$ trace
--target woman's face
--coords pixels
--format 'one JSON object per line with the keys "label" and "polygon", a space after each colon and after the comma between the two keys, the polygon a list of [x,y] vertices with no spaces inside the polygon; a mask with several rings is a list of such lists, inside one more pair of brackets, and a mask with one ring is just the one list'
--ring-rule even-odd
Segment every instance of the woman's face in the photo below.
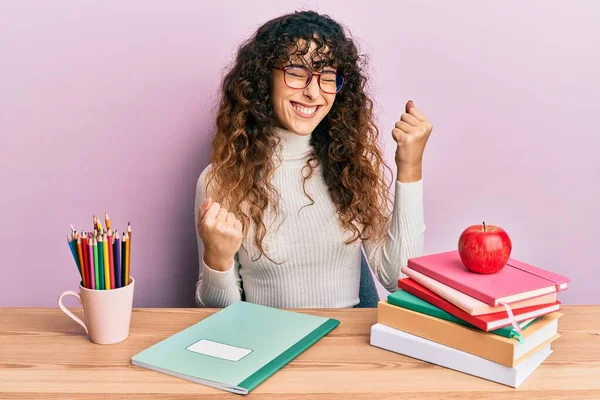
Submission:
{"label": "woman's face", "polygon": [[[279,126],[294,132],[300,135],[309,135],[326,116],[330,110],[336,97],[336,94],[329,94],[322,91],[318,84],[318,77],[315,75],[308,86],[303,89],[296,89],[288,87],[285,83],[284,78],[284,71],[278,70],[273,70],[272,75],[272,103],[277,120]],[[311,65],[310,55],[316,46],[315,42],[311,42],[310,50],[304,57],[304,62],[301,55],[297,55],[291,59],[292,64],[304,65],[307,66]],[[325,67],[321,70],[312,72],[336,71],[333,67]],[[284,68],[287,65],[277,65]]]}

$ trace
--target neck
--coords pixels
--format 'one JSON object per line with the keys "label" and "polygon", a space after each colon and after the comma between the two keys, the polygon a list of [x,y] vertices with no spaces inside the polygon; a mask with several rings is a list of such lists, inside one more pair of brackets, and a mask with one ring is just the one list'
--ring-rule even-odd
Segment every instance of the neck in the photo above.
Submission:
{"label": "neck", "polygon": [[310,144],[311,134],[303,135],[298,134],[285,128],[275,127],[274,130],[275,135],[281,139],[280,143],[281,155],[284,160],[300,159],[305,157],[311,152],[312,148]]}

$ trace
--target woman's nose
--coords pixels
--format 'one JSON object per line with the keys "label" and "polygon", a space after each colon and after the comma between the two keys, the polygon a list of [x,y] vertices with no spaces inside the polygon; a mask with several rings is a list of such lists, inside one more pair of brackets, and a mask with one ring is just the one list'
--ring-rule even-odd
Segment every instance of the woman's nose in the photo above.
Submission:
{"label": "woman's nose", "polygon": [[320,89],[318,83],[318,76],[313,76],[308,86],[304,89],[303,94],[312,99],[317,99],[320,95]]}

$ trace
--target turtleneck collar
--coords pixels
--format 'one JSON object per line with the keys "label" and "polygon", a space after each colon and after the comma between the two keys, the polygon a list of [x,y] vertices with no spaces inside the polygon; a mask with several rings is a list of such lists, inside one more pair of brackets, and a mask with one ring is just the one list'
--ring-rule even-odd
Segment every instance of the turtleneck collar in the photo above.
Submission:
{"label": "turtleneck collar", "polygon": [[288,160],[301,159],[307,156],[311,152],[312,148],[310,141],[312,134],[306,135],[301,135],[287,129],[275,126],[274,129],[274,134],[281,138],[280,147],[281,155],[284,160]]}

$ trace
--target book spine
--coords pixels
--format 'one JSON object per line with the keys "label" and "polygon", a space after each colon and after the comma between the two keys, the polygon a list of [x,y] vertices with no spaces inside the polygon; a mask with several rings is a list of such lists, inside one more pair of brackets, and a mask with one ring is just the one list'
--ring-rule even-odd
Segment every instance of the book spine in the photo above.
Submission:
{"label": "book spine", "polygon": [[458,308],[454,307],[448,307],[448,304],[437,300],[436,298],[427,295],[427,294],[419,292],[415,290],[410,286],[403,283],[404,282],[399,282],[400,288],[413,295],[421,298],[425,301],[443,310],[461,320],[466,323],[462,325],[469,325],[474,326],[480,329],[485,331],[489,331],[489,326],[487,323],[475,318],[474,318],[462,310]]}
{"label": "book spine", "polygon": [[469,287],[461,282],[450,279],[439,273],[434,269],[427,268],[409,259],[407,263],[408,267],[427,276],[451,287],[457,290],[492,306],[496,306],[500,305],[496,299],[479,290]]}
{"label": "book spine", "polygon": [[340,321],[330,318],[309,334],[261,368],[244,380],[237,386],[245,389],[249,392],[307,349],[340,324]]}
{"label": "book spine", "polygon": [[424,342],[415,337],[411,338],[403,337],[391,332],[380,325],[373,325],[371,332],[370,344],[381,348],[441,366],[503,384],[517,388],[552,352],[549,345],[544,347],[540,351],[524,362],[525,370],[519,371],[522,367],[516,368],[510,368],[445,346],[441,347],[430,343]]}
{"label": "book spine", "polygon": [[[405,266],[400,270],[410,278],[451,303],[462,310],[471,315],[476,315],[475,312],[481,309],[475,309],[460,298],[447,292],[440,288],[430,284],[431,278],[406,266]],[[457,291],[447,285],[444,286]],[[477,314],[486,314],[487,312]]]}
{"label": "book spine", "polygon": [[[388,296],[387,300],[389,304],[390,304],[424,314],[443,319],[463,325],[473,327],[473,325],[451,314],[439,307],[435,311],[428,308],[417,306],[411,303],[396,299],[392,296]],[[437,305],[432,302],[428,301],[424,296],[418,295],[416,291],[412,292],[412,288],[408,288],[404,286],[400,285],[399,287],[403,290],[426,301],[435,306]]]}
{"label": "book spine", "polygon": [[496,335],[433,317],[421,314],[385,303],[379,302],[377,322],[382,324],[437,343],[478,356],[509,367],[514,367],[514,359],[515,341]]}

